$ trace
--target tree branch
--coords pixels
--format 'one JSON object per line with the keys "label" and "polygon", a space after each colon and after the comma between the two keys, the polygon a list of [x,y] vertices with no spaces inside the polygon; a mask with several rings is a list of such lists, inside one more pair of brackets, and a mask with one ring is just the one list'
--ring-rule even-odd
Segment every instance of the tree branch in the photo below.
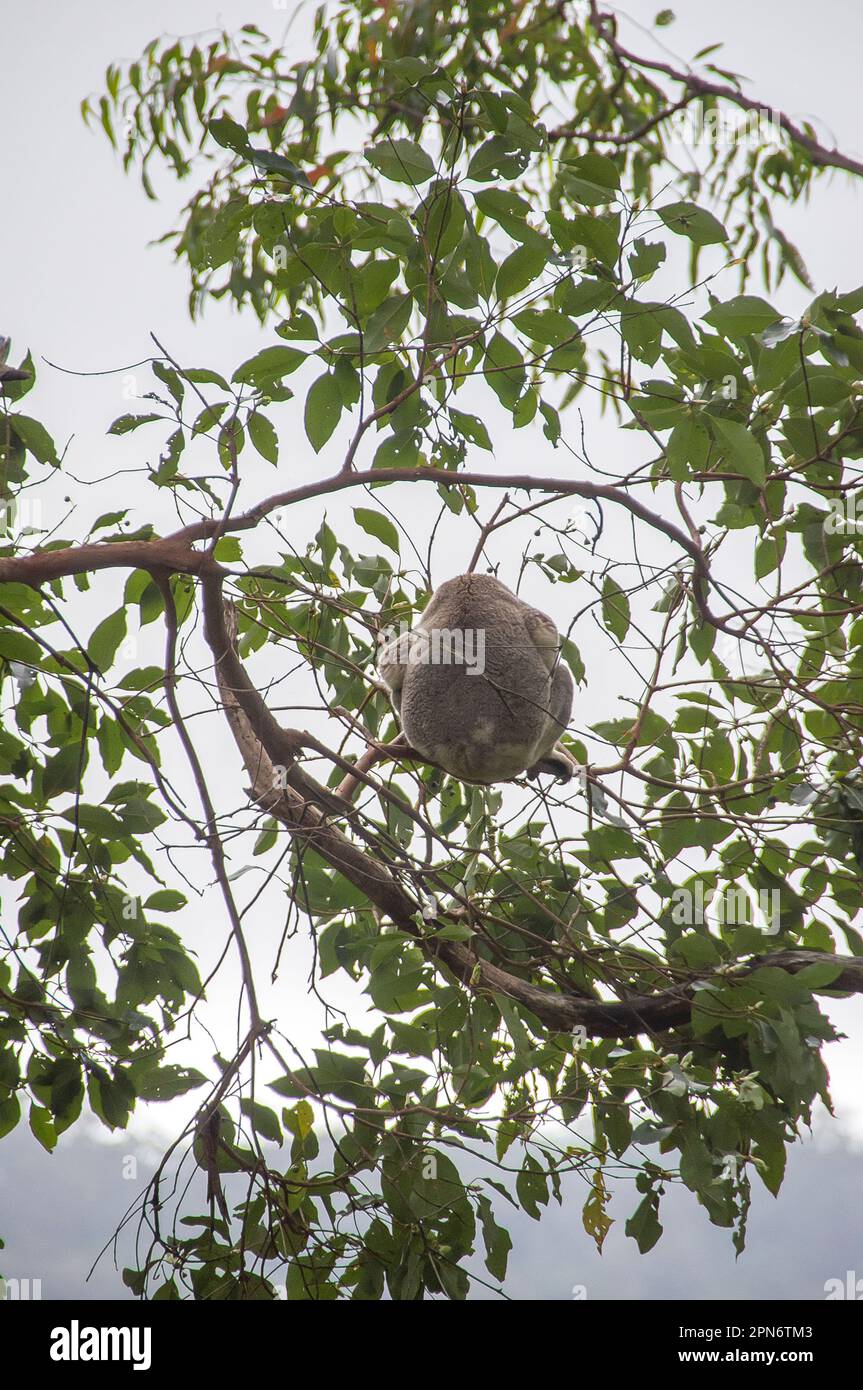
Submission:
{"label": "tree branch", "polygon": [[225,572],[209,553],[194,550],[188,541],[171,536],[167,538],[89,543],[77,546],[38,549],[29,555],[17,557],[0,557],[0,582],[18,582],[37,587],[53,580],[81,573],[117,567],[126,567],[197,575]]}
{"label": "tree branch", "polygon": [[[628,138],[636,139],[697,97],[708,96],[729,102],[748,112],[769,114],[780,126],[792,142],[806,152],[814,166],[836,168],[857,176],[863,176],[863,162],[845,155],[836,147],[828,148],[794,122],[785,114],[767,106],[764,102],[748,97],[732,85],[709,80],[689,71],[682,71],[663,61],[647,59],[630,51],[621,45],[615,36],[615,19],[610,13],[601,11],[596,3],[592,0],[591,11],[593,23],[621,67],[629,66],[662,74],[685,88],[689,98],[676,102],[627,138],[602,137],[613,143],[628,143]],[[575,138],[584,134],[561,127],[551,133],[553,138]]]}

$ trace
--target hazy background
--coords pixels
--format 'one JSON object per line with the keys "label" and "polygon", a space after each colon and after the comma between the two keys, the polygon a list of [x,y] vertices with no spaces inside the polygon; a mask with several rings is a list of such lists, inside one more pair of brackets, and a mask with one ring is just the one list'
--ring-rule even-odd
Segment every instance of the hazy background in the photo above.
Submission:
{"label": "hazy background", "polygon": [[[61,448],[68,442],[65,474],[45,490],[46,525],[74,535],[98,513],[142,500],[158,528],[171,529],[181,522],[163,498],[161,515],[141,482],[142,457],[159,451],[143,431],[126,439],[106,438],[107,427],[153,385],[141,361],[152,354],[151,330],[182,363],[227,371],[273,338],[249,313],[239,318],[223,300],[194,325],[186,314],[187,280],[168,248],[149,245],[166,231],[192,187],[156,175],[161,203],[149,203],[135,177],[126,178],[102,133],[85,129],[78,113],[82,97],[101,87],[107,64],[133,60],[150,39],[167,31],[184,35],[253,22],[278,39],[292,20],[287,53],[302,57],[312,6],[156,0],[134,8],[90,0],[68,7],[37,0],[25,6],[3,6],[2,31],[6,60],[0,97],[4,215],[0,220],[0,333],[12,335],[14,361],[32,348],[40,382],[23,407],[45,421]],[[859,1214],[860,1146],[863,1142],[863,1001],[832,1005],[829,1012],[850,1039],[827,1049],[838,1118],[819,1117],[817,1142],[792,1156],[789,1177],[778,1203],[761,1191],[754,1204],[750,1251],[735,1263],[728,1234],[711,1228],[689,1192],[674,1192],[662,1214],[667,1234],[650,1257],[641,1257],[621,1229],[633,1202],[625,1185],[611,1211],[619,1217],[600,1261],[581,1230],[578,1184],[569,1184],[570,1201],[537,1224],[516,1217],[509,1292],[516,1297],[568,1298],[572,1284],[586,1283],[591,1297],[820,1297],[825,1279],[863,1268],[863,1237]],[[0,1145],[0,1229],[8,1242],[0,1266],[10,1276],[42,1278],[44,1295],[120,1296],[123,1290],[108,1265],[85,1290],[86,1269],[141,1184],[123,1179],[123,1155],[136,1154],[145,1181],[163,1137],[172,1136],[189,1106],[180,1104],[136,1116],[131,1134],[114,1143],[94,1121],[78,1125],[48,1157],[23,1127]],[[747,74],[757,95],[799,120],[815,118],[824,140],[863,156],[858,68],[863,44],[863,9],[853,0],[826,0],[815,9],[796,0],[686,4],[671,29],[650,30],[659,4],[638,2],[621,9],[684,60],[711,41],[726,41],[719,62]],[[838,173],[819,180],[809,206],[777,208],[777,222],[803,253],[816,286],[852,289],[860,282],[861,187]],[[341,429],[316,461],[305,442],[296,401],[272,413],[283,442],[278,475],[262,462],[246,491],[247,504],[291,482],[330,472],[345,444]],[[536,427],[513,434],[484,393],[471,407],[494,425],[495,458],[473,454],[470,465],[515,471],[525,464],[563,473],[574,461],[546,445]],[[308,948],[296,942],[289,968],[263,998],[265,1012],[290,1020],[293,1040],[313,1039],[322,1011],[307,995]],[[172,922],[199,953],[203,969],[218,956],[225,938],[206,863],[189,870],[201,897]],[[608,715],[609,692],[619,692],[626,675],[607,654],[592,662],[588,628],[576,634],[589,668],[573,729]],[[210,722],[207,771],[224,809],[242,801],[236,761],[224,724]],[[250,940],[265,977],[285,919],[277,884],[248,918]],[[582,404],[592,453],[617,470],[634,437],[615,430],[588,399]],[[233,1038],[236,976],[229,968],[210,990],[206,1021],[225,1051]],[[447,532],[435,558],[435,582],[463,567],[476,538],[463,527]],[[397,511],[407,533],[427,526],[428,492],[401,489]],[[110,593],[75,600],[84,633],[117,602],[120,579]],[[317,529],[325,507],[315,502],[291,514],[297,547]],[[351,538],[350,508],[366,501],[358,495],[325,503],[331,520]],[[162,638],[156,623],[142,635],[134,665],[160,659]],[[199,1030],[190,1041],[187,1059],[208,1068],[214,1042]],[[771,300],[793,313],[809,296],[789,282]],[[587,601],[557,590],[529,590],[546,607]],[[366,1007],[363,997],[341,982],[327,996],[354,1009]],[[636,51],[650,53],[654,41],[631,25],[623,36]],[[89,495],[83,484],[119,470],[129,469]],[[613,516],[607,523],[606,544],[629,533]],[[170,772],[196,805],[180,762]],[[259,884],[251,874],[237,886],[250,897]],[[516,545],[512,528],[499,555]],[[657,562],[672,553],[656,544]],[[734,293],[731,278],[716,291]]]}

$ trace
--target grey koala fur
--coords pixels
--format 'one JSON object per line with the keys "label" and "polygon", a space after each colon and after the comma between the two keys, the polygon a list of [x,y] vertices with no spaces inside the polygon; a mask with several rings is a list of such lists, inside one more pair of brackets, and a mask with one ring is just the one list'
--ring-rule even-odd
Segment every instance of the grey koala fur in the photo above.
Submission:
{"label": "grey koala fur", "polygon": [[[558,740],[570,717],[573,695],[572,677],[560,658],[560,637],[552,619],[524,602],[491,575],[463,574],[440,584],[410,635],[392,638],[379,653],[378,669],[399,717],[405,737],[416,752],[460,780],[486,784],[547,771],[568,782],[577,766]],[[469,663],[441,664],[416,659],[429,644],[431,633],[485,633],[484,671],[471,674]],[[474,653],[464,638],[465,653]]]}

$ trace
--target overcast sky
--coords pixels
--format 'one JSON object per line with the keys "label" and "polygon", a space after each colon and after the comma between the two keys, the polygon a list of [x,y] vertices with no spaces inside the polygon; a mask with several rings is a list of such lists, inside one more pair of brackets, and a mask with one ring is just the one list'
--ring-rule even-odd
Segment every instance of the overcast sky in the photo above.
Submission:
{"label": "overcast sky", "polygon": [[[1,29],[6,59],[0,91],[4,215],[0,220],[0,333],[12,336],[15,361],[30,346],[39,367],[39,385],[27,404],[68,448],[68,473],[85,480],[139,465],[142,435],[105,439],[110,420],[130,409],[128,378],[138,394],[150,388],[146,373],[134,367],[112,376],[77,376],[44,365],[96,373],[137,363],[152,353],[151,331],[183,362],[229,371],[272,338],[249,313],[238,317],[223,301],[193,324],[186,313],[187,279],[166,248],[150,245],[170,227],[173,211],[190,190],[160,179],[161,203],[149,203],[135,178],[126,178],[105,139],[81,123],[80,99],[100,87],[107,64],[132,59],[158,33],[187,34],[251,21],[278,37],[287,25],[286,8],[255,0],[212,6],[201,0],[154,0],[135,6],[91,0],[72,5],[31,0],[5,9]],[[797,0],[727,0],[721,5],[688,1],[676,24],[659,35],[677,57],[688,58],[712,40],[726,41],[721,61],[747,75],[756,94],[799,119],[815,119],[825,140],[863,157],[858,68],[863,47],[863,7],[854,0],[824,0],[816,9]],[[63,1291],[70,1292],[106,1222],[93,1180],[96,1136],[66,1140],[49,1161],[23,1133],[0,1189],[0,1232],[13,1220],[18,1259],[42,1271],[52,1258],[38,1242],[43,1220],[64,1231]],[[818,181],[810,205],[777,209],[777,221],[803,252],[816,286],[852,289],[861,281],[860,234],[863,187],[838,174]],[[837,1179],[830,1191],[845,1212],[844,1225],[822,1206],[821,1242],[798,1218],[801,1203],[784,1195],[771,1209],[773,1239],[783,1241],[782,1288],[797,1269],[799,1297],[812,1297],[830,1240],[860,1241],[848,1160],[832,1158]],[[846,1145],[863,1141],[863,1001],[849,1001],[829,1010],[850,1039],[827,1049],[838,1119],[823,1121]],[[62,534],[78,531],[81,520],[141,496],[134,473],[92,495],[61,478],[47,500],[51,524],[60,521],[68,495],[78,510]],[[298,945],[291,971],[267,1000],[311,1037],[321,1013],[305,993],[309,955]],[[642,1261],[621,1233],[617,1288],[632,1297],[653,1276],[656,1290],[674,1291],[676,1266],[669,1255]],[[279,420],[285,476],[331,469],[341,441],[311,465],[294,406],[287,406]],[[545,1228],[523,1223],[528,1233],[514,1257],[514,1287],[530,1291],[549,1262]],[[611,667],[591,665],[589,637],[582,641],[589,679],[577,713],[581,726],[607,711],[607,691],[624,679]],[[206,963],[219,953],[223,938],[212,939],[206,868],[198,867],[203,894],[198,914],[184,917],[180,927]],[[538,432],[503,430],[496,431],[495,468],[516,470],[527,451],[545,447]],[[257,948],[269,959],[283,926],[284,904],[269,898],[250,919]],[[589,438],[617,460],[633,440],[598,418],[589,401],[585,407]],[[226,804],[240,802],[231,750],[217,750],[208,769]],[[728,1291],[764,1286],[740,1280],[739,1265],[705,1245],[704,1264]],[[208,1023],[230,1021],[237,979],[229,972],[211,991]],[[463,567],[475,538],[461,531],[438,558],[437,580]],[[678,1255],[706,1219],[684,1195],[672,1247]],[[801,1160],[799,1183],[808,1208],[823,1175],[824,1156]],[[175,1113],[137,1117],[134,1142],[173,1131]],[[806,294],[791,282],[772,298],[785,312],[799,308]],[[299,55],[312,8],[300,6],[288,50]],[[636,2],[620,12],[649,29],[658,4]],[[422,522],[423,503],[416,488],[399,513],[411,526]],[[274,490],[273,475],[261,464],[249,500]],[[297,524],[316,530],[322,509],[315,504],[299,514]],[[119,1188],[117,1151],[111,1147],[99,1158]],[[197,1061],[206,1064],[213,1045],[202,1034],[192,1041]],[[629,45],[649,51],[653,40],[629,24]],[[362,998],[341,985],[337,1001],[365,1008]],[[549,1227],[547,1241],[557,1240],[577,1218],[573,1208],[556,1234]],[[156,523],[169,529],[178,522],[166,506]],[[160,657],[160,645],[140,652],[140,663]],[[350,505],[335,503],[330,513],[344,520]],[[559,456],[550,457],[549,471],[565,466]],[[567,1274],[555,1263],[553,1281]]]}

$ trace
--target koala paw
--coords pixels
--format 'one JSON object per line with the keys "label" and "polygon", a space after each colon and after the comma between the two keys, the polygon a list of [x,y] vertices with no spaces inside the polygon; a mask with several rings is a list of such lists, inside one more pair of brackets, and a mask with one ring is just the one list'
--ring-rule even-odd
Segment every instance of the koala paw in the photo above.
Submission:
{"label": "koala paw", "polygon": [[578,770],[578,765],[559,743],[553,748],[551,752],[528,769],[526,774],[530,779],[542,774],[553,775],[561,783],[568,783]]}

